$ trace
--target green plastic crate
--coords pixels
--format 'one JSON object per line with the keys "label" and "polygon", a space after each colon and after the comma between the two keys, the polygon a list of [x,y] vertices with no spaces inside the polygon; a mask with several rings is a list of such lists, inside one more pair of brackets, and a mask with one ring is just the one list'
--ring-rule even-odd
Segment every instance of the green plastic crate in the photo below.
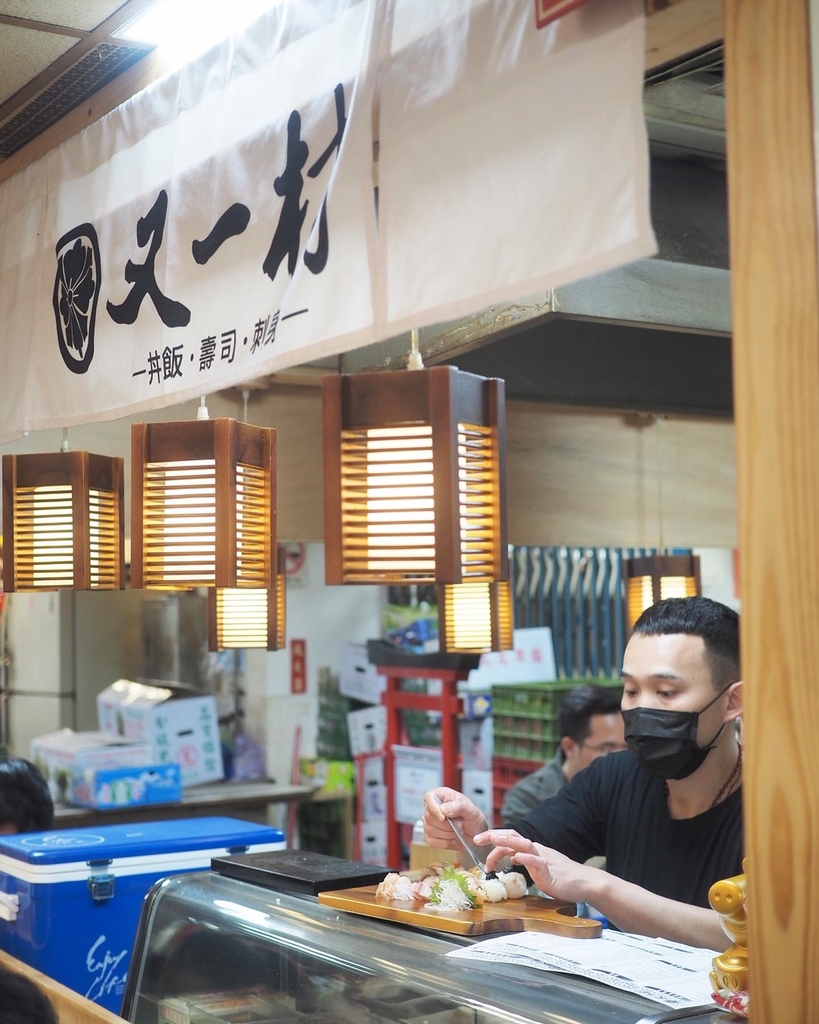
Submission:
{"label": "green plastic crate", "polygon": [[579,685],[587,683],[620,688],[619,679],[577,678],[530,683],[497,685],[492,688],[493,751],[499,757],[545,762],[553,756],[558,742],[557,713],[561,701],[565,694]]}

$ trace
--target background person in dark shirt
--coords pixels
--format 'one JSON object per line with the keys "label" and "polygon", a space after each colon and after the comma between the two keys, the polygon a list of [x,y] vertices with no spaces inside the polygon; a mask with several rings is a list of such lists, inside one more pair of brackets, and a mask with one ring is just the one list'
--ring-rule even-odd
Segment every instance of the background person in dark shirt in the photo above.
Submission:
{"label": "background person in dark shirt", "polygon": [[579,771],[598,757],[626,749],[623,722],[620,710],[620,694],[618,690],[595,684],[581,684],[564,695],[558,708],[557,721],[559,742],[554,756],[540,768],[524,777],[506,792],[502,806],[502,822],[509,823],[524,817],[546,799],[554,795]]}
{"label": "background person in dark shirt", "polygon": [[[707,906],[707,889],[713,882],[742,871],[741,749],[735,724],[743,709],[739,662],[739,619],[732,609],[703,597],[660,601],[638,618],[624,654],[622,706],[628,752],[597,759],[551,799],[508,829],[486,830],[486,820],[478,808],[461,794],[444,786],[425,795],[424,819],[427,841],[433,848],[457,847],[445,818],[452,817],[477,846],[491,845],[486,857],[488,869],[496,868],[505,857],[524,866],[540,889],[558,899],[591,904],[619,929],[712,948],[724,948],[725,938],[718,915]],[[607,857],[607,872],[579,862],[594,854]]]}
{"label": "background person in dark shirt", "polygon": [[44,776],[34,764],[22,758],[0,757],[0,835],[49,830],[53,826],[54,814],[53,802]]}

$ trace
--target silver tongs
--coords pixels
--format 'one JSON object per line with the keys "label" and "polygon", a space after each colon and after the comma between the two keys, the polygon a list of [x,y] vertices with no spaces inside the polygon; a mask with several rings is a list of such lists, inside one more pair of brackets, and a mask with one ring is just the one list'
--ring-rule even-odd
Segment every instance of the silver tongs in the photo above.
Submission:
{"label": "silver tongs", "polygon": [[[486,879],[492,879],[498,877],[495,871],[487,871],[486,866],[477,857],[471,845],[464,836],[459,825],[449,818],[445,818],[472,863],[479,869]],[[436,795],[435,799],[440,807],[443,801]]]}

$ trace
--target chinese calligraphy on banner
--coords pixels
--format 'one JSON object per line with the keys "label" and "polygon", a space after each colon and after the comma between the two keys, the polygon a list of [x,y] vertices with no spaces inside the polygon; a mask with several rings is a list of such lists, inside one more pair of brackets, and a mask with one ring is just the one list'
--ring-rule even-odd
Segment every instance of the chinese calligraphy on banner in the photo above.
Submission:
{"label": "chinese calligraphy on banner", "polygon": [[[467,0],[444,7],[433,0],[289,0],[274,7],[246,31],[144,91],[0,186],[0,439],[29,430],[113,418],[175,403],[420,326],[609,268],[654,251],[647,209],[647,150],[642,118],[643,17],[641,0],[598,0],[538,31],[529,0]],[[379,140],[378,196],[374,187],[373,146]]]}

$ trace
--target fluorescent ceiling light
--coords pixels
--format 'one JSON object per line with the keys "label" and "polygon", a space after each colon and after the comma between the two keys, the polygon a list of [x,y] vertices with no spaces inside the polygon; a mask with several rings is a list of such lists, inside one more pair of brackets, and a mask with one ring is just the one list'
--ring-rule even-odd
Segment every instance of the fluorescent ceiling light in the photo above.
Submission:
{"label": "fluorescent ceiling light", "polygon": [[192,60],[220,41],[241,30],[267,10],[277,5],[278,0],[186,0],[158,0],[131,22],[118,34],[124,38],[156,46],[169,64],[178,67]]}

